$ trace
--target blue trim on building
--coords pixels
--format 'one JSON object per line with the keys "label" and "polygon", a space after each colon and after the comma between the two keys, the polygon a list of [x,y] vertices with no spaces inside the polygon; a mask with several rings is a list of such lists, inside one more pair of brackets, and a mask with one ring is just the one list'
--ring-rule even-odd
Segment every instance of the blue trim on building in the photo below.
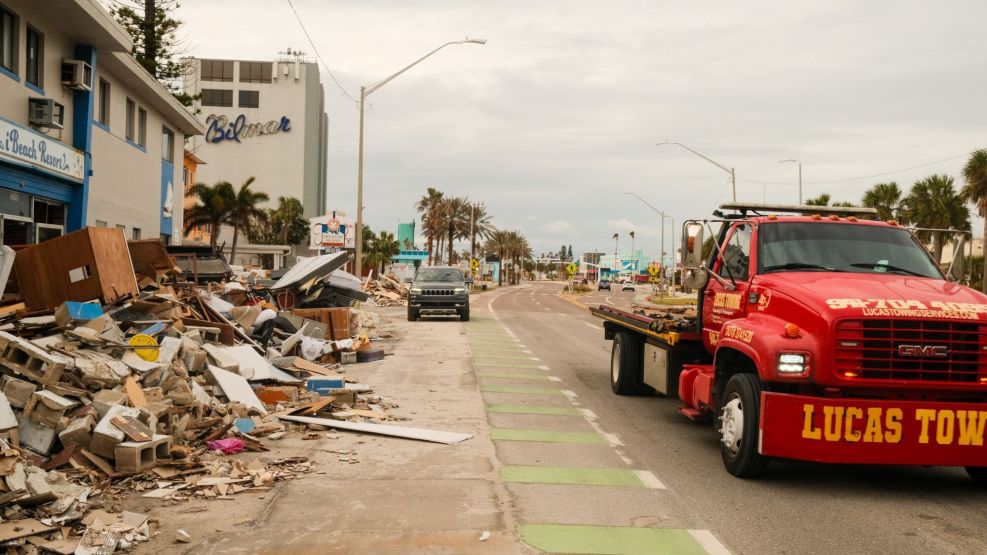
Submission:
{"label": "blue trim on building", "polygon": [[0,73],[10,78],[19,83],[20,79],[19,75],[7,69],[6,67],[0,66]]}
{"label": "blue trim on building", "polygon": [[36,93],[41,94],[39,95],[45,96],[45,91],[41,88],[36,85],[26,81],[24,83],[25,86]]}
{"label": "blue trim on building", "polygon": [[[66,224],[66,231],[71,232],[85,227],[89,196],[89,190],[92,172],[92,155],[93,119],[95,100],[94,91],[76,90],[73,95],[73,146],[84,153],[85,167],[83,183],[75,188],[73,197],[68,207],[68,216]],[[96,75],[97,66],[96,61],[96,49],[91,45],[75,45],[75,59],[86,61],[93,69],[93,74]]]}
{"label": "blue trim on building", "polygon": [[173,215],[169,216],[165,215],[164,207],[168,196],[168,190],[171,188],[173,196],[175,187],[173,182],[175,173],[174,165],[169,161],[162,159],[161,166],[162,170],[161,181],[161,200],[159,206],[161,216],[160,219],[160,229],[159,233],[163,236],[171,237],[173,228]]}
{"label": "blue trim on building", "polygon": [[6,189],[26,194],[34,195],[61,202],[68,203],[72,202],[74,193],[79,186],[70,181],[57,179],[43,172],[27,167],[22,168],[12,164],[0,166],[0,189]]}
{"label": "blue trim on building", "polygon": [[93,125],[107,132],[111,132],[111,130],[108,126],[97,120],[93,120]]}
{"label": "blue trim on building", "polygon": [[131,146],[139,150],[144,153],[148,152],[147,151],[145,147],[140,145],[137,143],[129,139],[125,139],[125,142]]}

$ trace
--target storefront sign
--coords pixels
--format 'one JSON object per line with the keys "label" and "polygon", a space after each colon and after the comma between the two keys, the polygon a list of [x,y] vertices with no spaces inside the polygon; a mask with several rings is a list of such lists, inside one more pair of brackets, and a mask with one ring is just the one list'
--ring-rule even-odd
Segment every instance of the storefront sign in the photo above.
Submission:
{"label": "storefront sign", "polygon": [[238,115],[232,122],[224,115],[211,114],[205,119],[208,126],[205,136],[206,140],[213,143],[219,143],[225,141],[234,141],[238,143],[243,138],[273,134],[291,131],[290,119],[286,116],[282,116],[279,120],[271,120],[266,122],[252,123],[247,124],[245,114]]}
{"label": "storefront sign", "polygon": [[338,220],[334,211],[331,215],[323,216],[310,219],[310,249],[355,248],[355,236],[353,223]]}
{"label": "storefront sign", "polygon": [[72,148],[59,141],[27,128],[22,127],[0,117],[0,157],[18,164],[30,166],[41,171],[82,182],[84,175],[84,157],[82,152]]}

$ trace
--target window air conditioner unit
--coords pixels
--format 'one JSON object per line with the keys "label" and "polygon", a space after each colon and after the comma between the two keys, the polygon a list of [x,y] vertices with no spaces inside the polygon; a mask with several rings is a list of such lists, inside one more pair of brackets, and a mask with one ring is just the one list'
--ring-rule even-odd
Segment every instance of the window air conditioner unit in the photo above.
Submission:
{"label": "window air conditioner unit", "polygon": [[64,112],[64,107],[60,104],[52,99],[38,98],[29,98],[29,107],[28,120],[31,125],[42,127],[61,129],[63,128]]}
{"label": "window air conditioner unit", "polygon": [[62,63],[61,76],[62,84],[70,89],[87,91],[92,90],[93,76],[93,71],[91,66],[83,60],[67,60],[63,59]]}

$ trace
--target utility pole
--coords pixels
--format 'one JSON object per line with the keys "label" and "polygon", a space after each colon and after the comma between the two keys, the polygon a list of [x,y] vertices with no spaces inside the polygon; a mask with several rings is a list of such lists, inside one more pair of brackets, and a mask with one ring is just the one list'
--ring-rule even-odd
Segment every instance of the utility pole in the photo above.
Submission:
{"label": "utility pole", "polygon": [[798,172],[798,204],[800,207],[803,203],[802,175],[802,166],[799,160],[792,159],[780,160],[779,163],[786,163],[791,162],[797,164]]}

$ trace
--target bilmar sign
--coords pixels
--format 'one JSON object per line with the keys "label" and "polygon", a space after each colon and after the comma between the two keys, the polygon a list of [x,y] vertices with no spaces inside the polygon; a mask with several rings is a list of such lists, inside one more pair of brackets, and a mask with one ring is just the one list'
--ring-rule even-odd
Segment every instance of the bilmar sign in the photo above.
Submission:
{"label": "bilmar sign", "polygon": [[32,167],[41,171],[82,182],[84,176],[84,158],[83,153],[45,135],[0,118],[0,157],[18,164]]}
{"label": "bilmar sign", "polygon": [[224,115],[211,114],[205,119],[208,126],[205,135],[206,140],[213,143],[219,143],[225,141],[233,141],[239,143],[242,138],[287,132],[291,130],[290,118],[283,116],[278,120],[272,120],[265,122],[247,123],[245,115],[241,114],[231,121]]}

